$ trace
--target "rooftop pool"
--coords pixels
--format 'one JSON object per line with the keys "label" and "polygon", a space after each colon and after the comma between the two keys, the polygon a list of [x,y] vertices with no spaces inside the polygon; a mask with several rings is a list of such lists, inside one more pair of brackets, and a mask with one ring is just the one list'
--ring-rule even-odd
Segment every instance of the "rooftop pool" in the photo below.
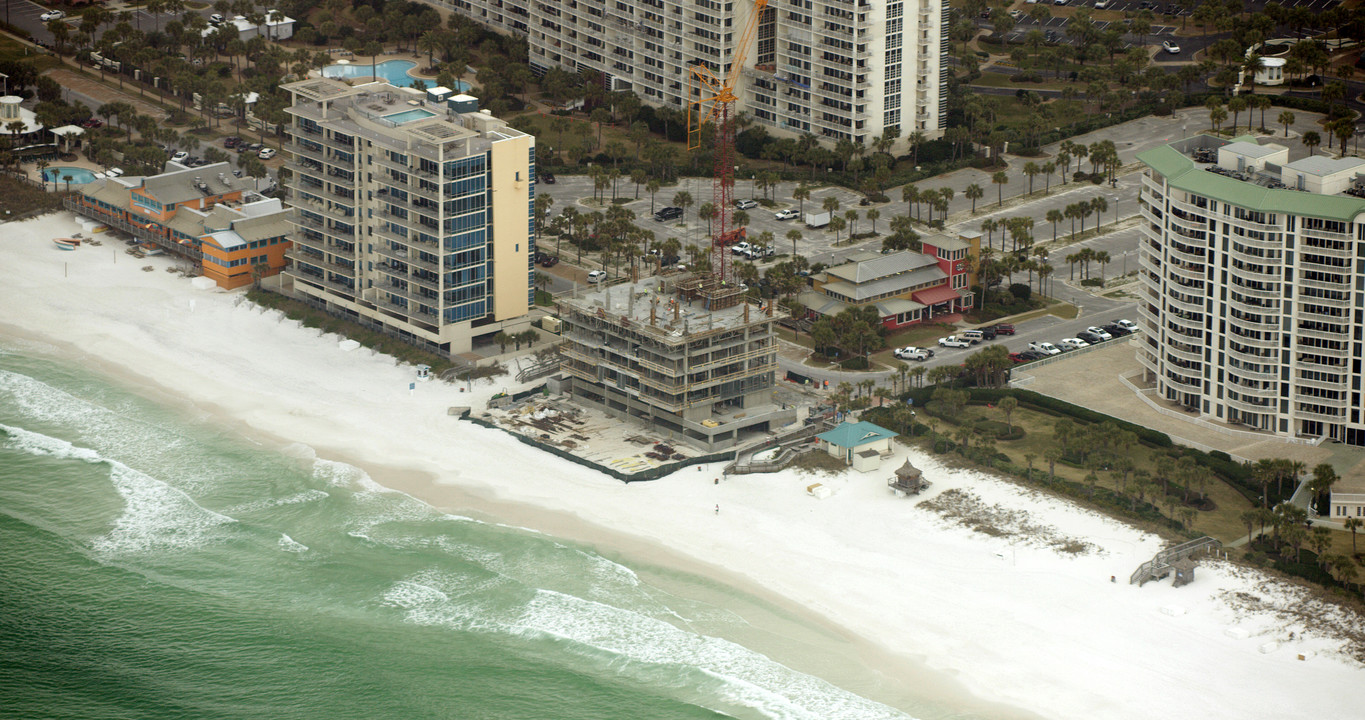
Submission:
{"label": "rooftop pool", "polygon": [[383,116],[383,119],[398,125],[434,116],[436,113],[423,109],[418,108]]}
{"label": "rooftop pool", "polygon": [[[345,79],[377,77],[396,87],[411,87],[417,79],[408,73],[418,64],[405,60],[388,60],[376,65],[360,62],[328,65],[322,71],[323,77]],[[469,88],[468,83],[457,82],[456,92],[466,92]],[[425,80],[428,87],[436,86],[434,80]]]}

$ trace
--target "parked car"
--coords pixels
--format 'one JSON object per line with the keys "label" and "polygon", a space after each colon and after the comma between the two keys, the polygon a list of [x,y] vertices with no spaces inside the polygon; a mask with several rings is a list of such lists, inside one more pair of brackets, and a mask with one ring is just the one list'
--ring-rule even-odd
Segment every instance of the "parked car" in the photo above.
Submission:
{"label": "parked car", "polygon": [[240,145],[242,141],[240,137],[236,136],[231,136],[224,138],[223,147],[227,149],[233,149]]}
{"label": "parked car", "polygon": [[1060,354],[1062,350],[1052,343],[1044,341],[1036,341],[1029,344],[1029,350],[1048,356]]}
{"label": "parked car", "polygon": [[659,209],[653,216],[655,221],[662,222],[682,217],[684,211],[682,208],[669,206]]}
{"label": "parked car", "polygon": [[772,246],[760,245],[755,245],[750,248],[749,255],[752,258],[760,258],[771,257],[775,255],[775,250]]}
{"label": "parked car", "polygon": [[1011,324],[1000,323],[1000,324],[993,325],[986,329],[993,330],[998,335],[1009,335],[1011,336],[1015,335],[1015,327]]}
{"label": "parked car", "polygon": [[1104,342],[1104,338],[1097,334],[1088,330],[1077,332],[1077,337],[1089,344],[1096,344]]}
{"label": "parked car", "polygon": [[208,21],[211,24],[215,25],[219,25],[223,23],[224,19],[223,15],[218,13],[214,13],[209,16]]}
{"label": "parked car", "polygon": [[981,330],[968,330],[961,332],[960,336],[973,344],[976,344],[984,341],[987,339]]}
{"label": "parked car", "polygon": [[182,163],[187,160],[189,156],[188,152],[184,151],[177,151],[170,157],[171,161],[178,163]]}
{"label": "parked car", "polygon": [[1067,351],[1087,347],[1091,344],[1077,337],[1066,338],[1059,341],[1058,345],[1063,351]]}
{"label": "parked car", "polygon": [[775,219],[779,221],[791,220],[796,218],[800,215],[799,211],[792,209],[785,210],[779,211],[775,214]]}
{"label": "parked car", "polygon": [[93,117],[81,123],[81,127],[88,129],[98,129],[104,125],[103,121]]}
{"label": "parked car", "polygon": [[1167,40],[1162,42],[1162,48],[1169,54],[1179,54],[1181,50],[1180,46],[1173,40]]}
{"label": "parked car", "polygon": [[559,258],[555,256],[546,255],[540,260],[539,264],[543,267],[549,268],[558,264]]}
{"label": "parked car", "polygon": [[1102,326],[1102,329],[1109,333],[1114,338],[1122,337],[1130,334],[1128,331],[1115,324],[1112,323]]}
{"label": "parked car", "polygon": [[758,203],[753,200],[735,200],[735,206],[739,209],[746,210],[758,207]]}
{"label": "parked car", "polygon": [[1121,319],[1113,323],[1131,333],[1136,333],[1139,329],[1138,325],[1127,319]]}
{"label": "parked car", "polygon": [[734,255],[745,255],[751,248],[750,244],[746,241],[741,241],[731,246],[731,253]]}
{"label": "parked car", "polygon": [[111,178],[115,178],[123,176],[126,173],[120,168],[115,167],[109,169],[105,171],[106,176]]}
{"label": "parked car", "polygon": [[[1025,352],[1015,352],[1009,353],[1009,359],[1015,364],[1027,362],[1034,358],[1025,356],[1027,351]],[[1031,356],[1031,352],[1027,354]]]}
{"label": "parked car", "polygon": [[540,176],[541,181],[547,184],[556,184],[556,178],[553,173],[545,173]]}
{"label": "parked car", "polygon": [[276,155],[276,151],[274,148],[270,148],[266,147],[268,148],[263,148],[259,151],[258,156],[261,160],[268,160],[272,158]]}
{"label": "parked car", "polygon": [[589,272],[587,278],[588,282],[593,284],[600,283],[606,280],[607,276],[606,272],[602,270],[594,270]]}
{"label": "parked car", "polygon": [[938,339],[938,343],[941,347],[950,348],[969,348],[973,343],[971,341],[959,336],[953,335]]}
{"label": "parked car", "polygon": [[995,340],[998,334],[994,326],[986,326],[988,327],[979,328],[976,332],[980,333],[983,339],[988,341]]}
{"label": "parked car", "polygon": [[1108,6],[1108,0],[1095,0],[1094,8],[1098,10],[1106,9]]}
{"label": "parked car", "polygon": [[1016,9],[1008,11],[1008,15],[1013,19],[1017,21],[1021,19],[1024,15],[1023,11]]}
{"label": "parked car", "polygon": [[46,22],[64,19],[66,16],[66,12],[59,10],[51,10],[40,15],[40,20]]}
{"label": "parked car", "polygon": [[1090,326],[1085,330],[1100,337],[1104,341],[1110,340],[1114,337],[1103,328],[1095,326]]}
{"label": "parked car", "polygon": [[927,348],[923,348],[911,346],[901,348],[897,348],[893,352],[898,359],[913,360],[923,362],[934,356],[934,350]]}

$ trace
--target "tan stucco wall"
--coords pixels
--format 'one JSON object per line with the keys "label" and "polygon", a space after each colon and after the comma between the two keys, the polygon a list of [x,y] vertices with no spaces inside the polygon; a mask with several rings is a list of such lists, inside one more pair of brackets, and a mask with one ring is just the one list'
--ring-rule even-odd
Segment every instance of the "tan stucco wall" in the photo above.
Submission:
{"label": "tan stucco wall", "polygon": [[528,232],[530,192],[529,154],[533,144],[533,138],[524,136],[494,142],[491,149],[492,183],[492,202],[491,206],[493,239],[493,315],[495,320],[504,321],[524,315],[529,311],[528,292],[529,257],[531,238]]}

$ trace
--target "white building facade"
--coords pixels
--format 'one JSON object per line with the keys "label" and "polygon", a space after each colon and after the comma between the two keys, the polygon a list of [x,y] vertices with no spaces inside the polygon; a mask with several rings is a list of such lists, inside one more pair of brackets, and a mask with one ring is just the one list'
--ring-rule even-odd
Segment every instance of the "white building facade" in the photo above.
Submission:
{"label": "white building facade", "polygon": [[313,79],[283,85],[292,95],[290,164],[296,228],[285,274],[294,293],[334,312],[436,352],[458,354],[504,330],[522,330],[530,326],[528,312],[533,305],[535,156],[534,138],[469,105],[431,98],[425,93],[380,82],[352,86],[335,79]]}
{"label": "white building facade", "polygon": [[[917,129],[930,139],[941,135],[946,112],[945,75],[947,4],[939,0],[894,0],[885,3],[866,0],[775,0],[767,6],[746,56],[737,108],[781,136],[810,133],[823,140],[870,144],[888,127],[895,127],[900,138]],[[702,0],[545,0],[530,3],[523,18],[515,4],[491,0],[458,0],[453,7],[493,27],[528,33],[531,66],[539,73],[557,66],[574,72],[589,70],[601,72],[608,90],[632,90],[651,105],[685,109],[688,100],[690,68],[703,63],[719,76],[730,72],[730,61],[755,5],[749,2]],[[481,2],[497,3],[496,12],[482,6]]]}
{"label": "white building facade", "polygon": [[1365,447],[1365,420],[1362,416],[1362,310],[1365,300],[1365,160],[1310,157],[1289,163],[1286,147],[1258,144],[1248,137],[1234,142],[1198,135],[1140,154],[1145,169],[1139,202],[1141,219],[1139,308],[1143,323],[1137,356],[1160,396],[1213,420],[1300,439],[1324,438]]}

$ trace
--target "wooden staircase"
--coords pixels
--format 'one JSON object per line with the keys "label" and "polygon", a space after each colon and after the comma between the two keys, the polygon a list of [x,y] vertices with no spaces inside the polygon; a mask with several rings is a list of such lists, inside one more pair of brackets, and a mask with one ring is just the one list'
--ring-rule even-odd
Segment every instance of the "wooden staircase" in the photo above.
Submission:
{"label": "wooden staircase", "polygon": [[1153,559],[1142,564],[1130,577],[1130,584],[1142,585],[1149,581],[1162,579],[1172,571],[1176,562],[1189,559],[1196,553],[1203,552],[1208,552],[1222,547],[1221,542],[1211,537],[1206,536],[1158,552]]}

